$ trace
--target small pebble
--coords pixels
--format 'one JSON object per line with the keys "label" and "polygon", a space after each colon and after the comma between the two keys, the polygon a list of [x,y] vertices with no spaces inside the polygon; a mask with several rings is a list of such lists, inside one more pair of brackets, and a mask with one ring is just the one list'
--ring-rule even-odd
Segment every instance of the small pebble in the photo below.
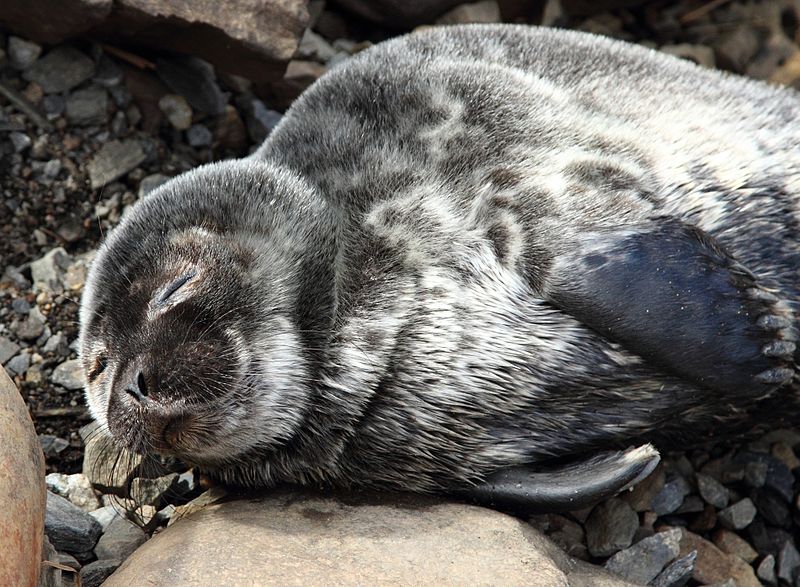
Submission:
{"label": "small pebble", "polygon": [[719,509],[725,508],[728,504],[729,497],[727,489],[718,481],[710,476],[698,473],[696,476],[699,492],[703,499],[709,504]]}
{"label": "small pebble", "polygon": [[625,502],[617,498],[612,498],[595,507],[586,522],[587,547],[592,556],[609,556],[629,546],[639,525],[638,517],[631,507]]}
{"label": "small pebble", "polygon": [[777,574],[778,578],[791,584],[796,580],[800,571],[800,554],[794,544],[791,540],[787,540],[781,549],[777,558]]}
{"label": "small pebble", "polygon": [[764,583],[768,585],[774,585],[777,583],[776,566],[774,555],[769,554],[757,565],[756,573],[759,579]]}
{"label": "small pebble", "polygon": [[90,563],[82,567],[80,571],[81,587],[99,587],[120,565],[122,561],[115,559],[110,560],[98,560]]}
{"label": "small pebble", "polygon": [[51,381],[56,384],[61,386],[69,390],[78,390],[83,388],[85,384],[85,377],[82,366],[79,360],[75,359],[63,362],[55,368],[51,376]]}
{"label": "small pebble", "polygon": [[613,555],[605,564],[606,569],[635,583],[645,584],[650,582],[663,570],[666,565],[678,555],[681,530],[677,529],[671,529],[664,532],[660,532],[637,543],[632,546]]}
{"label": "small pebble", "polygon": [[661,490],[655,497],[652,502],[652,510],[659,515],[665,515],[676,511],[682,504],[684,499],[691,489],[685,479],[680,476],[676,476],[665,483]]}
{"label": "small pebble", "polygon": [[14,69],[22,70],[27,68],[34,64],[39,57],[42,51],[42,46],[36,43],[11,35],[8,40],[8,52],[9,63]]}
{"label": "small pebble", "polygon": [[745,498],[719,512],[718,517],[721,524],[725,527],[732,530],[740,530],[747,527],[753,520],[757,512],[754,504],[749,498]]}
{"label": "small pebble", "polygon": [[212,132],[205,126],[201,124],[194,124],[186,132],[187,142],[193,147],[205,147],[211,145],[213,138]]}
{"label": "small pebble", "polygon": [[100,559],[110,559],[125,560],[142,544],[146,541],[147,537],[143,530],[128,520],[123,518],[116,518],[109,524],[104,533],[98,541],[94,549],[96,556]]}
{"label": "small pebble", "polygon": [[697,551],[691,551],[690,553],[678,559],[667,566],[650,584],[653,587],[683,587],[688,582],[692,575],[697,556]]}

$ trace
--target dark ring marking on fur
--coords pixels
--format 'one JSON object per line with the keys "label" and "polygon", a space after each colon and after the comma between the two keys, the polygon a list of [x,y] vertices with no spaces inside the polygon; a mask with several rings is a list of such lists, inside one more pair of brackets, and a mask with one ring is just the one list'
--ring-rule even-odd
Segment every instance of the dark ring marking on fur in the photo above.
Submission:
{"label": "dark ring marking on fur", "polygon": [[795,343],[788,341],[774,341],[767,344],[763,347],[762,351],[765,356],[776,357],[785,357],[789,358],[792,357],[796,349]]}
{"label": "dark ring marking on fur", "polygon": [[789,327],[791,324],[791,320],[787,317],[771,315],[765,315],[758,318],[757,325],[765,330],[778,330]]}
{"label": "dark ring marking on fur", "polygon": [[772,384],[788,383],[793,378],[794,372],[792,369],[786,368],[773,368],[756,375],[754,379],[759,383]]}

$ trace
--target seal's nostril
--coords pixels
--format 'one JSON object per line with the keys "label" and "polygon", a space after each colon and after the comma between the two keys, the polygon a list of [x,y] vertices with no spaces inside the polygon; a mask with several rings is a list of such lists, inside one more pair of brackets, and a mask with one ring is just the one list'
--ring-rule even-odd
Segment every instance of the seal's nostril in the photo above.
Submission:
{"label": "seal's nostril", "polygon": [[146,378],[140,370],[136,376],[136,381],[135,386],[133,383],[129,383],[125,389],[126,392],[139,402],[144,401],[148,396],[149,391],[147,385]]}
{"label": "seal's nostril", "polygon": [[148,391],[146,381],[144,376],[142,372],[140,371],[137,378],[137,385],[139,393],[143,397],[148,397]]}

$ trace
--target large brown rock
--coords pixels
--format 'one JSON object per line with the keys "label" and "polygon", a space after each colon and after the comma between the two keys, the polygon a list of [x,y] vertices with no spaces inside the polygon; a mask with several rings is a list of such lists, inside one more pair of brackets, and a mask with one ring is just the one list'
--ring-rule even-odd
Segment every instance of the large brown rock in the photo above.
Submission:
{"label": "large brown rock", "polygon": [[0,546],[0,585],[32,586],[37,584],[40,569],[44,524],[45,502],[44,457],[33,424],[30,419],[27,408],[15,386],[4,370],[0,366]]}
{"label": "large brown rock", "polygon": [[109,587],[139,584],[154,587],[172,585],[478,585],[594,586],[603,587],[631,585],[597,568],[570,558],[531,526],[515,518],[491,510],[425,497],[396,495],[340,498],[285,492],[211,505],[182,519],[143,545],[103,585]]}
{"label": "large brown rock", "polygon": [[79,35],[88,35],[116,45],[165,49],[202,57],[222,70],[259,80],[279,78],[298,45],[300,37],[308,21],[307,0],[1,0],[0,5],[0,22],[13,32],[37,41],[53,43]]}

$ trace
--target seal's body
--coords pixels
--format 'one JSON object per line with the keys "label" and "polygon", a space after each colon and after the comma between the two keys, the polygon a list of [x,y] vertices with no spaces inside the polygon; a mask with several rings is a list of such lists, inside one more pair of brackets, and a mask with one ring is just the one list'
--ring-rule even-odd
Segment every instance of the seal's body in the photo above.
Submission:
{"label": "seal's body", "polygon": [[800,265],[800,99],[796,93],[706,70],[642,48],[584,34],[513,26],[472,26],[430,30],[381,44],[331,71],[301,96],[265,144],[250,158],[201,167],[164,185],[133,208],[103,246],[89,276],[82,306],[82,357],[88,372],[87,400],[94,416],[129,448],[174,453],[231,483],[260,485],[284,482],[365,485],[421,491],[452,490],[482,481],[494,471],[613,448],[635,441],[679,442],[741,423],[766,397],[795,403],[795,317],[800,294],[797,269]]}

